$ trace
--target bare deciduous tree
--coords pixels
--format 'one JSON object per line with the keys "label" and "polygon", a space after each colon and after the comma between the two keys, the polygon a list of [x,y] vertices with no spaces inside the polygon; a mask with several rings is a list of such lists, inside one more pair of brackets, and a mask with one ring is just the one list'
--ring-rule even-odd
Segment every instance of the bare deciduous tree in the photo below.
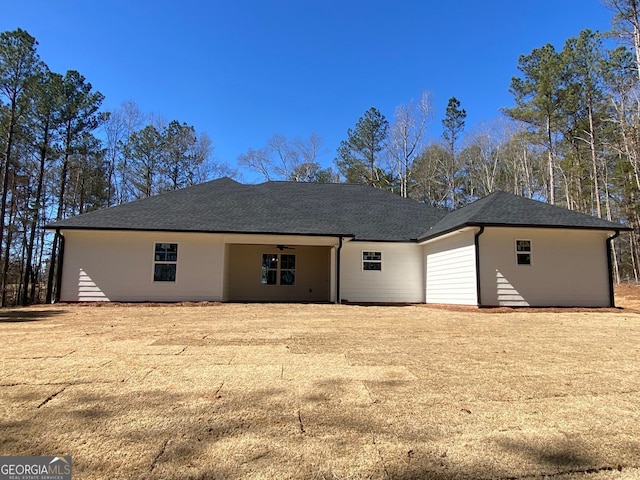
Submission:
{"label": "bare deciduous tree", "polygon": [[265,146],[259,149],[251,149],[238,157],[239,166],[247,168],[258,173],[267,181],[278,179],[300,182],[310,182],[329,181],[332,175],[329,169],[322,169],[317,157],[324,153],[322,149],[322,139],[315,132],[307,138],[290,140],[280,134],[275,134],[270,138]]}
{"label": "bare deciduous tree", "polygon": [[417,101],[413,100],[396,108],[394,123],[390,126],[389,133],[390,137],[388,150],[393,169],[400,180],[400,196],[409,197],[410,181],[412,174],[411,166],[414,158],[424,147],[423,143],[425,138],[427,125],[432,113],[430,92],[424,91]]}

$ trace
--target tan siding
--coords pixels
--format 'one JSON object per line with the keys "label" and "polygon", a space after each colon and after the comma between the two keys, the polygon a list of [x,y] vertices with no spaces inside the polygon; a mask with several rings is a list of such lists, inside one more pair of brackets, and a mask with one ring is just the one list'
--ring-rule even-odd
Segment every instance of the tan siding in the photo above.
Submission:
{"label": "tan siding", "polygon": [[222,301],[229,301],[229,272],[231,271],[230,266],[230,257],[231,259],[230,250],[231,246],[228,244],[224,244],[224,258],[223,262],[224,266],[223,279],[223,288]]}
{"label": "tan siding", "polygon": [[[347,242],[343,246],[341,253],[341,273],[340,292],[342,300],[356,302],[404,302],[417,303],[424,302],[424,285],[422,247],[414,243]],[[362,267],[362,251],[382,251],[382,271],[364,271]]]}
{"label": "tan siding", "polygon": [[[317,247],[295,245],[292,249],[278,250],[275,245],[228,245],[228,272],[227,297],[228,301],[300,301],[325,302],[330,300],[330,247],[323,246]],[[262,285],[261,280],[261,262],[263,253],[294,254],[296,257],[296,270],[295,285]]]}
{"label": "tan siding", "polygon": [[459,233],[435,240],[425,245],[426,267],[426,303],[434,303],[472,305],[477,305],[477,285],[475,271],[475,256],[474,231],[464,231]]}
{"label": "tan siding", "polygon": [[[61,296],[62,301],[139,301],[222,300],[223,243],[221,235],[172,233],[138,232],[65,231],[65,252]],[[179,243],[176,282],[153,282],[154,246],[156,242]]]}
{"label": "tan siding", "polygon": [[[561,229],[524,229],[491,227],[480,236],[480,252],[481,292],[483,305],[526,306],[581,306],[600,307],[609,305],[608,274],[606,247],[606,237],[612,233],[593,231]],[[517,265],[515,255],[515,239],[526,239],[532,242],[531,265]]]}

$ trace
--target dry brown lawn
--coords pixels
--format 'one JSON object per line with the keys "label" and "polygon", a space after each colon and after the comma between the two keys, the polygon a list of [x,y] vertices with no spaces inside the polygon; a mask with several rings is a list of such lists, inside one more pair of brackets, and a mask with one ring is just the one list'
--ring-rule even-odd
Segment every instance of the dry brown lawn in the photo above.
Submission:
{"label": "dry brown lawn", "polygon": [[72,455],[75,479],[177,479],[242,478],[345,479],[476,478],[519,479],[549,478],[624,479],[640,476],[640,287],[618,291],[618,303],[627,308],[596,311],[548,310],[526,311],[323,305],[209,305],[97,306],[59,305],[0,311],[0,455]]}

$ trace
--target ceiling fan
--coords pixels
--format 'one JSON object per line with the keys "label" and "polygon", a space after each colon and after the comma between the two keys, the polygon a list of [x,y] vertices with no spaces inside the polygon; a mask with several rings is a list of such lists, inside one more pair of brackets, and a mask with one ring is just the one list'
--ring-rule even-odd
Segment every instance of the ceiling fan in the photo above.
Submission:
{"label": "ceiling fan", "polygon": [[296,250],[294,249],[296,248],[285,245],[276,245],[277,248],[281,251],[286,250],[284,249],[291,250]]}

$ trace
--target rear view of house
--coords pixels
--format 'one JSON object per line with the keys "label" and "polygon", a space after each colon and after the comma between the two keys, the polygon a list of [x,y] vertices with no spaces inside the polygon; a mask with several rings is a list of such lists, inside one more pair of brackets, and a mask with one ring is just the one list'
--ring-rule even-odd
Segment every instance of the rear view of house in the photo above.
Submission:
{"label": "rear view of house", "polygon": [[64,251],[58,293],[59,301],[175,301],[440,303],[487,306],[611,306],[613,301],[609,255],[610,242],[625,226],[543,203],[499,192],[450,213],[371,187],[359,185],[280,182],[246,185],[225,178],[67,219],[48,225],[64,239]]}

